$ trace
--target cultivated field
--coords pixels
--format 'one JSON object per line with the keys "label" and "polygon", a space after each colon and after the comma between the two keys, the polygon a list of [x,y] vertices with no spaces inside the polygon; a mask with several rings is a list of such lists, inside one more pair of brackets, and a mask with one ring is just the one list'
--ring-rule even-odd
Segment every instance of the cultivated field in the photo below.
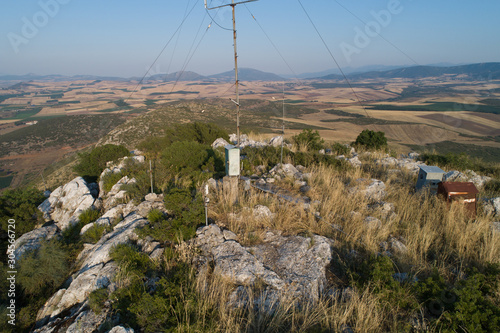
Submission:
{"label": "cultivated field", "polygon": [[[344,81],[304,80],[291,80],[284,83],[263,81],[241,82],[240,89],[242,122],[240,127],[244,131],[261,132],[265,138],[280,133],[284,98],[285,104],[286,136],[290,137],[306,127],[317,129],[324,138],[331,141],[352,142],[363,129],[368,129],[385,132],[391,147],[399,152],[407,152],[413,149],[440,149],[452,143],[485,149],[500,149],[500,81],[466,81],[459,77],[443,77],[424,79],[370,79],[351,82],[352,89]],[[89,115],[99,115],[104,118],[118,116],[130,122],[126,131],[118,129],[122,136],[136,134],[138,140],[144,136],[160,134],[171,123],[193,121],[215,122],[231,130],[235,127],[234,104],[229,100],[234,97],[234,84],[225,82],[171,82],[149,81],[140,85],[135,81],[83,81],[14,83],[0,91],[0,147],[3,153],[0,159],[0,175],[14,177],[13,185],[20,185],[25,174],[38,174],[51,163],[72,152],[96,142],[100,137],[121,123],[112,121],[81,142],[72,138],[69,146],[61,136],[51,141],[42,136],[32,135],[40,124],[44,126],[56,119]],[[72,136],[72,130],[61,128],[63,135]],[[25,143],[16,132],[31,138]],[[26,125],[35,120],[42,122],[34,125]],[[82,131],[76,131],[74,136],[83,135]]]}

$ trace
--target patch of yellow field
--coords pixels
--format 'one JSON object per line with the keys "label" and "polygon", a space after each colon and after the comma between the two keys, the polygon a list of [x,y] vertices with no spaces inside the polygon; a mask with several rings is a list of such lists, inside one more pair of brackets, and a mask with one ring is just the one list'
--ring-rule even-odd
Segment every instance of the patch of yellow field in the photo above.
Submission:
{"label": "patch of yellow field", "polygon": [[66,108],[62,107],[45,107],[36,115],[41,116],[47,116],[58,115],[62,115],[66,114],[67,111]]}
{"label": "patch of yellow field", "polygon": [[19,121],[19,119],[11,119],[7,120],[0,120],[0,124],[4,124],[13,123],[17,121]]}

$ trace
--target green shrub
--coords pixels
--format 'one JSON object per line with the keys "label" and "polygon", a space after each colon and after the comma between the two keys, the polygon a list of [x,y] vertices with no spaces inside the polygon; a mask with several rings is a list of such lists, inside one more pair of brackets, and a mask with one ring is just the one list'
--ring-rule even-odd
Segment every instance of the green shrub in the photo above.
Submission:
{"label": "green shrub", "polygon": [[205,145],[210,145],[218,138],[224,138],[225,140],[229,140],[228,133],[215,124],[194,122],[196,123],[177,124],[172,128],[167,129],[166,134],[161,137],[152,137],[148,138],[139,144],[138,148],[150,155],[155,156],[172,144],[172,143],[182,141],[190,141]]}
{"label": "green shrub", "polygon": [[172,215],[167,219],[152,210],[150,213],[152,220],[148,218],[151,223],[137,231],[141,237],[151,236],[156,240],[164,242],[177,243],[191,238],[195,236],[196,230],[204,221],[204,210],[203,201],[201,195],[197,194],[193,196],[190,189],[173,187],[165,195],[164,199],[166,208]]}
{"label": "green shrub", "polygon": [[147,254],[140,252],[137,248],[132,245],[128,244],[119,244],[110,251],[110,256],[121,268],[125,270],[125,272],[130,273],[134,276],[136,276],[141,279],[147,272],[153,268],[153,264],[151,260]]}
{"label": "green shrub", "polygon": [[363,130],[358,136],[355,140],[354,145],[359,147],[359,146],[363,147],[367,149],[379,149],[387,147],[387,138],[385,137],[385,133],[380,131],[376,132],[371,130]]}
{"label": "green shrub", "polygon": [[90,208],[82,212],[79,217],[79,220],[82,225],[82,227],[87,224],[94,222],[99,218],[100,214],[100,212],[94,209]]}
{"label": "green shrub", "polygon": [[131,155],[126,147],[119,145],[106,144],[95,148],[90,153],[79,153],[79,163],[73,169],[81,176],[91,181],[95,181],[106,167],[106,163],[110,161],[115,161],[122,157]]}
{"label": "green shrub", "polygon": [[105,301],[108,299],[108,292],[107,288],[100,288],[93,291],[89,294],[89,305],[91,309],[94,313],[99,314],[102,310],[104,306]]}
{"label": "green shrub", "polygon": [[7,190],[0,194],[0,215],[1,227],[4,232],[8,232],[8,220],[13,218],[16,222],[15,226],[16,238],[19,238],[23,234],[34,229],[35,226],[43,221],[41,212],[37,208],[45,199],[41,191],[31,188]]}
{"label": "green shrub", "polygon": [[69,267],[67,259],[67,254],[64,250],[61,243],[54,240],[41,243],[40,248],[25,255],[19,262],[17,281],[26,294],[36,294],[47,288],[53,288],[57,287],[64,282],[69,272]]}
{"label": "green shrub", "polygon": [[224,172],[225,168],[223,160],[210,146],[191,141],[179,141],[174,143],[165,149],[162,154],[162,162],[164,165],[170,172],[172,176],[189,179],[195,182],[199,180],[205,180],[211,177],[215,173]]}
{"label": "green shrub", "polygon": [[107,230],[106,226],[96,224],[91,227],[82,235],[81,240],[85,243],[89,243],[94,244],[98,242],[102,237],[103,235]]}
{"label": "green shrub", "polygon": [[153,209],[147,214],[147,218],[150,222],[155,223],[164,220],[164,217],[163,212],[157,209]]}
{"label": "green shrub", "polygon": [[332,152],[336,154],[337,155],[346,155],[350,152],[350,148],[347,147],[347,145],[345,145],[335,142],[331,147]]}
{"label": "green shrub", "polygon": [[309,150],[316,151],[320,150],[324,148],[324,140],[320,136],[317,130],[313,131],[312,129],[305,129],[299,134],[292,137],[292,141],[299,146],[305,146]]}
{"label": "green shrub", "polygon": [[496,332],[500,331],[500,309],[498,306],[498,300],[495,301],[500,279],[500,266],[498,264],[487,266],[483,273],[479,273],[477,269],[470,270],[466,279],[463,279],[454,284],[447,284],[442,276],[435,272],[428,278],[417,283],[414,288],[415,295],[426,307],[427,313],[432,319],[432,324],[437,327],[439,331],[448,332]]}
{"label": "green shrub", "polygon": [[101,179],[102,182],[103,180],[103,185],[102,189],[106,192],[109,192],[114,185],[122,178],[124,177],[124,172],[119,172],[115,173],[111,172],[107,172]]}

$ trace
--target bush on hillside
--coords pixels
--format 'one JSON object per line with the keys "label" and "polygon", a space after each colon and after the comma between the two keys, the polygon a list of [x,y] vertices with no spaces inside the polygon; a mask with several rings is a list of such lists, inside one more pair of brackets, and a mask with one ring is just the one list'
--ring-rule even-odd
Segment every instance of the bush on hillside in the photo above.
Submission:
{"label": "bush on hillside", "polygon": [[177,124],[172,128],[167,129],[166,134],[161,137],[152,137],[148,138],[139,144],[138,148],[150,155],[157,155],[162,151],[175,142],[184,141],[190,141],[205,145],[210,145],[218,138],[223,138],[226,140],[230,140],[227,132],[214,124],[208,123],[204,123],[194,122],[196,123]]}
{"label": "bush on hillside", "polygon": [[23,234],[32,230],[35,226],[43,221],[41,213],[37,208],[45,199],[41,191],[33,188],[28,188],[24,189],[5,190],[0,196],[0,218],[2,231],[7,232],[8,230],[8,220],[13,218],[16,222],[15,226],[16,238],[19,238]]}
{"label": "bush on hillside", "polygon": [[387,147],[387,138],[385,137],[385,133],[380,131],[376,132],[371,130],[363,130],[358,136],[353,144],[359,147],[363,147],[370,150],[373,149],[379,149]]}
{"label": "bush on hillside", "polygon": [[194,195],[190,189],[173,187],[166,192],[164,199],[166,209],[170,212],[170,216],[164,216],[160,211],[152,210],[148,215],[149,224],[138,231],[141,237],[151,236],[156,240],[164,242],[177,243],[191,238],[195,236],[196,230],[204,221],[204,209],[202,197],[199,193]]}
{"label": "bush on hillside", "polygon": [[23,291],[28,294],[39,294],[43,289],[50,288],[55,288],[65,281],[69,271],[69,267],[67,259],[67,254],[64,250],[60,242],[52,240],[41,244],[40,248],[25,255],[19,262],[19,264],[17,280]]}
{"label": "bush on hillside", "polygon": [[292,137],[292,141],[299,147],[306,147],[307,150],[316,151],[320,150],[324,148],[324,140],[320,136],[317,130],[313,131],[312,129],[304,129],[301,133],[296,135]]}
{"label": "bush on hillside", "polygon": [[79,153],[79,163],[74,168],[75,172],[90,181],[95,181],[106,167],[106,163],[110,161],[115,161],[122,157],[131,155],[126,147],[119,145],[108,144],[93,149],[90,153]]}
{"label": "bush on hillside", "polygon": [[186,177],[195,180],[203,173],[205,174],[205,178],[210,178],[214,173],[223,172],[225,169],[223,159],[208,145],[192,141],[178,141],[180,142],[175,142],[164,150],[162,154],[162,163],[170,170],[171,174],[180,177]]}

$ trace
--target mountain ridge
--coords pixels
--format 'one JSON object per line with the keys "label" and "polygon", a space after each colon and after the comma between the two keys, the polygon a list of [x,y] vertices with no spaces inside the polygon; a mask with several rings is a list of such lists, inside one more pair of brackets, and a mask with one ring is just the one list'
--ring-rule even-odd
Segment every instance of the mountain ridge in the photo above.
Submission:
{"label": "mountain ridge", "polygon": [[[365,66],[358,68],[352,68],[348,67],[344,69],[347,77],[351,79],[373,79],[408,78],[413,79],[446,75],[466,75],[473,78],[491,79],[495,80],[500,78],[500,62],[488,62],[463,65],[449,66],[431,65],[405,66],[401,67],[376,65],[372,66]],[[24,75],[0,75],[0,81],[52,81],[56,82],[65,81],[90,80],[117,81],[141,81],[140,77],[131,77],[127,78],[114,76],[80,75],[69,76],[56,74],[46,75],[38,75],[32,73]],[[232,70],[211,75],[202,75],[192,71],[176,72],[168,74],[154,74],[145,78],[143,82],[160,81],[164,82],[177,81],[206,81],[225,82],[234,80],[234,72]],[[279,75],[250,68],[240,68],[239,73],[239,81],[277,81],[290,80],[284,75]],[[343,79],[343,76],[335,73],[326,75],[320,74],[335,71],[332,69],[321,72],[299,74],[297,78],[311,80],[334,80]]]}

